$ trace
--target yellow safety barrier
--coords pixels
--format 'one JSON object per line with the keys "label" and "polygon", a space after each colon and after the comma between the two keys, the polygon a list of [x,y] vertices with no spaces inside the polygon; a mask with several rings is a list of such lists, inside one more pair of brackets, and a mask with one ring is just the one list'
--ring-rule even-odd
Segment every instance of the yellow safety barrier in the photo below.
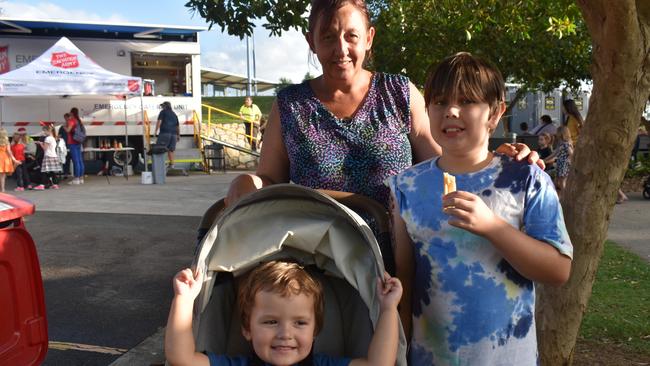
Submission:
{"label": "yellow safety barrier", "polygon": [[146,110],[144,110],[143,113],[143,133],[145,141],[145,145],[148,151],[150,148],[151,142],[150,125],[150,121]]}

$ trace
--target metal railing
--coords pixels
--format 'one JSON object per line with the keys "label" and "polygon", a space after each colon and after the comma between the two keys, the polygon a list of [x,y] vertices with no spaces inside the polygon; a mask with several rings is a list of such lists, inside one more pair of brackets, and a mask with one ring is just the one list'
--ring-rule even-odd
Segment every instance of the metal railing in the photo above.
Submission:
{"label": "metal railing", "polygon": [[[225,131],[231,132],[237,135],[244,136],[249,143],[250,143],[251,147],[255,145],[259,146],[259,140],[256,133],[255,129],[256,125],[258,127],[260,126],[250,119],[244,118],[238,115],[210,105],[202,104],[202,108],[205,108],[207,113],[207,127],[208,131],[206,135],[210,137],[213,125],[219,125],[219,128]],[[236,129],[230,127],[226,124],[218,123],[213,123],[212,119],[214,114],[219,114],[229,116],[241,121],[245,124],[249,124],[251,133],[249,134],[240,132]],[[205,119],[204,122],[205,125]]]}

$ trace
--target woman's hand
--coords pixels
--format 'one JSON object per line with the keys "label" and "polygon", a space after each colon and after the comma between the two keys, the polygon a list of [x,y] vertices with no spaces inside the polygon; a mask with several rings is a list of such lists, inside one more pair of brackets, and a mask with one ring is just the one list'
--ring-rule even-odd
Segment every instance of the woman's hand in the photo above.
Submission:
{"label": "woman's hand", "polygon": [[538,153],[535,151],[531,151],[529,147],[525,144],[521,143],[506,143],[499,146],[496,150],[496,152],[513,158],[517,161],[521,161],[526,157],[529,164],[535,164],[539,166],[543,171],[546,167],[544,161],[540,159]]}

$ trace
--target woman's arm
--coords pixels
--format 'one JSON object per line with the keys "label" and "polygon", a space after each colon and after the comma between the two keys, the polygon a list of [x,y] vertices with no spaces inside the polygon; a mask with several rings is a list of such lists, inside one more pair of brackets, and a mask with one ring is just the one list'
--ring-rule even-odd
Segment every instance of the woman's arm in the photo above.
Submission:
{"label": "woman's arm", "polygon": [[393,238],[392,237],[396,269],[396,277],[402,282],[403,294],[399,307],[399,314],[406,337],[407,342],[410,342],[412,321],[412,292],[414,273],[414,266],[413,245],[404,221],[400,215],[399,210],[395,202],[395,198],[391,196],[391,219]]}
{"label": "woman's arm", "polygon": [[264,135],[264,143],[261,150],[259,163],[256,174],[242,174],[235,178],[231,183],[225,201],[226,205],[231,205],[245,195],[266,186],[279,183],[285,183],[289,182],[289,161],[288,156],[281,132],[280,117],[276,100],[273,104],[269,117]]}
{"label": "woman's arm", "polygon": [[427,114],[423,96],[419,91],[415,85],[409,82],[410,94],[411,130],[409,137],[413,152],[413,164],[441,155],[442,149],[435,141],[431,135],[429,119]]}

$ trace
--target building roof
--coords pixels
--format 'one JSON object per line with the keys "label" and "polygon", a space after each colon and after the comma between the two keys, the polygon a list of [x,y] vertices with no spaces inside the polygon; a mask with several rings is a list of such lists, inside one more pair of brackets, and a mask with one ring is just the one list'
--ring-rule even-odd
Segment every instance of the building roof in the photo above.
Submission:
{"label": "building roof", "polygon": [[[243,75],[240,75],[205,67],[201,67],[201,83],[207,83],[237,89],[243,90],[247,89],[247,77]],[[257,84],[258,93],[275,88],[277,83],[268,80],[258,79],[260,78],[252,80]]]}
{"label": "building roof", "polygon": [[127,23],[87,22],[82,21],[52,20],[24,19],[0,17],[0,35],[14,35],[33,36],[89,38],[120,39],[150,39],[176,41],[184,41],[197,42],[197,33],[209,29],[206,27]]}

